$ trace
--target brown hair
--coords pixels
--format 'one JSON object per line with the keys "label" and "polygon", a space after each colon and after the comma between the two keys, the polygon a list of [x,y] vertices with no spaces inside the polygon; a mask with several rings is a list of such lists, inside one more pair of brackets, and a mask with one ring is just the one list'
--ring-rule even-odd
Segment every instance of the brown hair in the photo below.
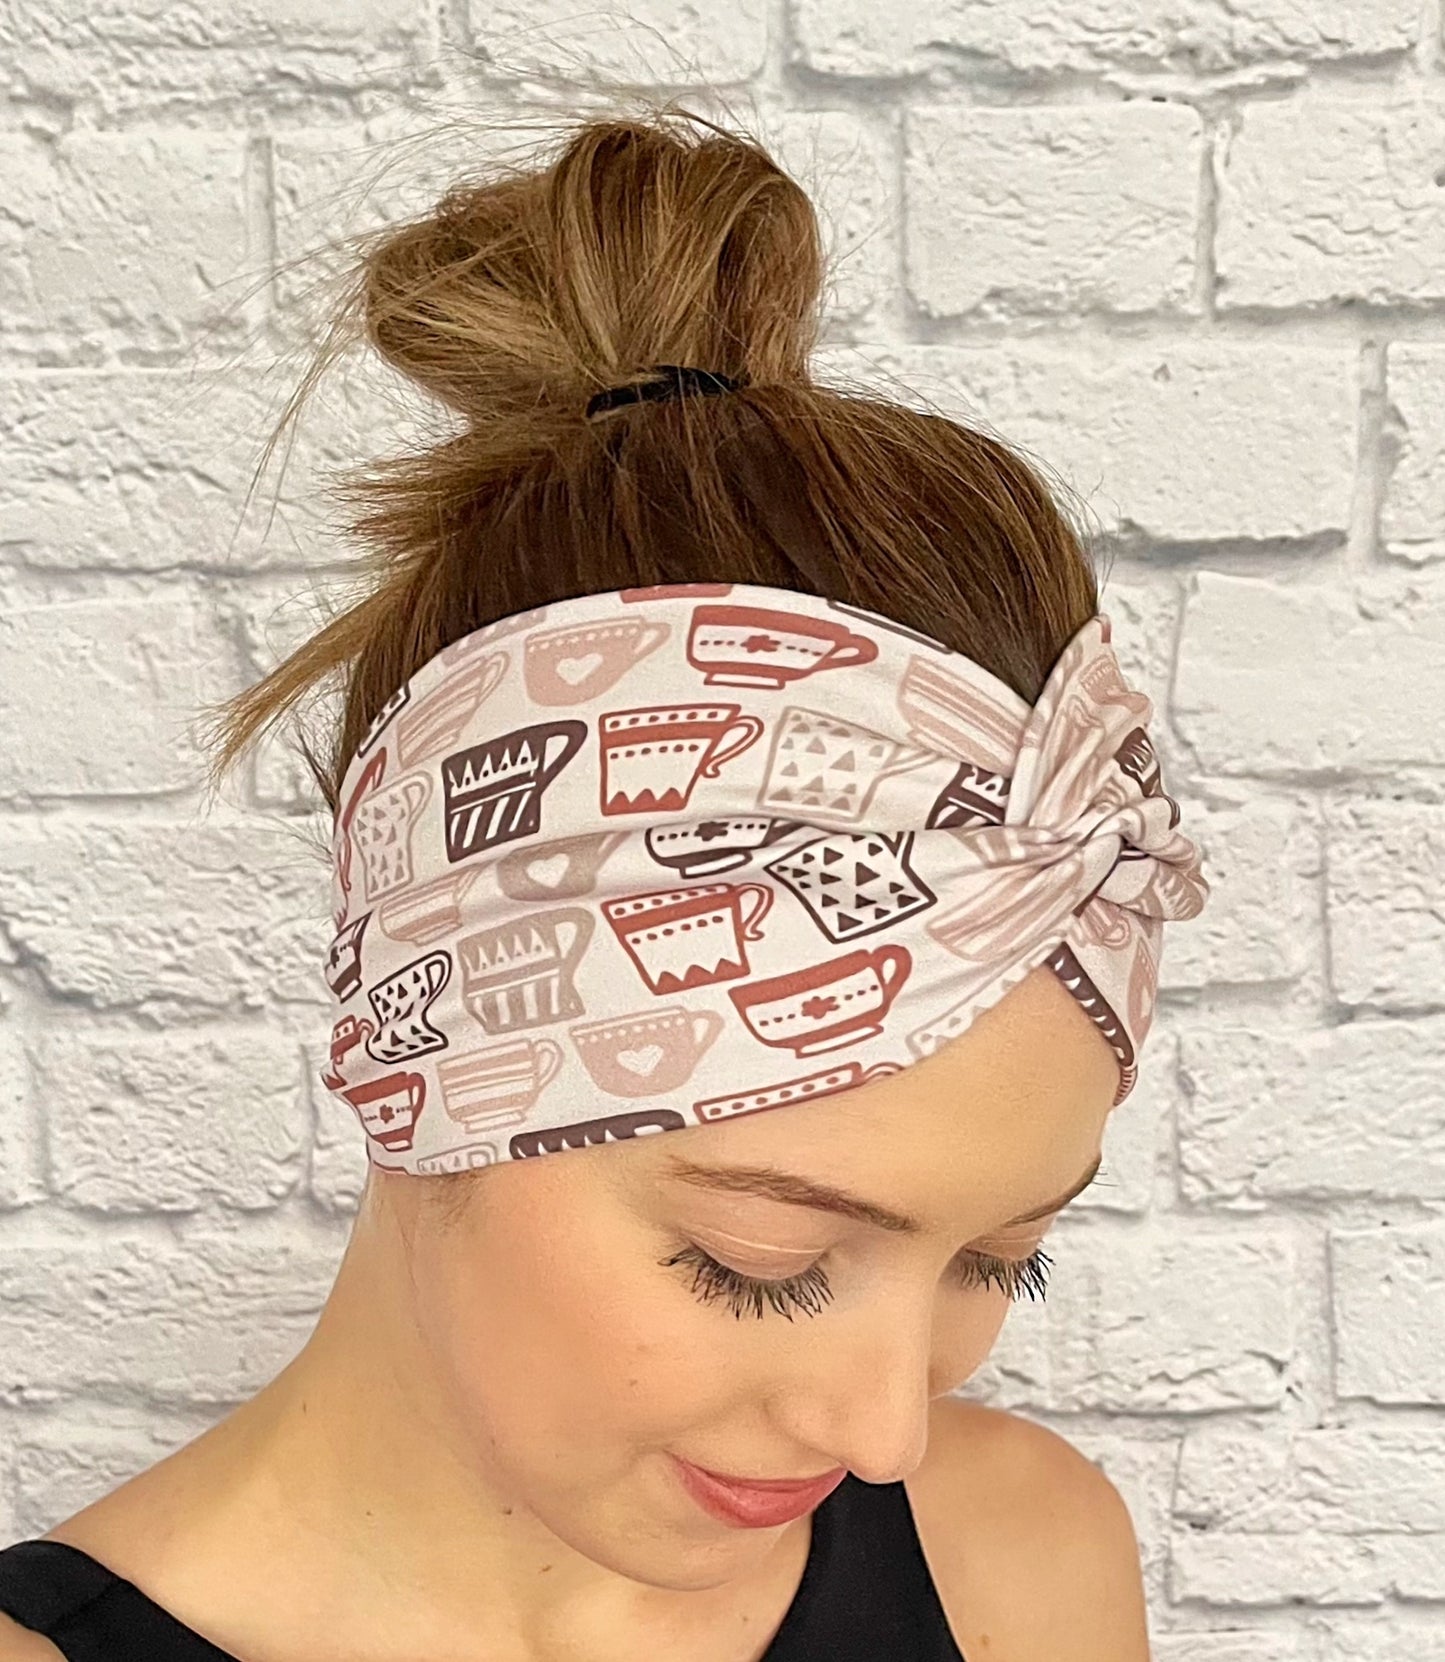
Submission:
{"label": "brown hair", "polygon": [[[581,119],[562,133],[558,152],[454,186],[424,215],[355,240],[361,250],[312,364],[266,447],[265,458],[324,368],[360,335],[393,367],[460,416],[457,430],[423,451],[370,462],[340,476],[339,493],[358,508],[347,527],[363,548],[361,596],[251,687],[210,710],[213,787],[259,734],[335,674],[342,678],[341,706],[319,753],[304,735],[299,748],[333,817],[348,759],[386,699],[439,649],[495,619],[576,595],[661,583],[727,580],[796,589],[882,612],[980,662],[1032,704],[1064,644],[1098,608],[1097,582],[1082,541],[1029,462],[996,438],[940,415],[809,377],[825,271],[818,221],[808,196],[756,139],[669,103],[638,116]],[[589,395],[635,378],[656,363],[691,365],[745,379],[735,393],[629,404],[587,421]]]}

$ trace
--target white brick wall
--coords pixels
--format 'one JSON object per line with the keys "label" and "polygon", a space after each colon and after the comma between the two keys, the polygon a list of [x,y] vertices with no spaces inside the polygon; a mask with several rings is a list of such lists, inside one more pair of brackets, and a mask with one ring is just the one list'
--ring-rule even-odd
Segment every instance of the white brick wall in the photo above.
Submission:
{"label": "white brick wall", "polygon": [[494,139],[412,141],[439,108],[493,115],[546,76],[723,86],[820,201],[837,261],[823,370],[892,377],[1020,445],[1084,498],[1115,558],[1104,593],[1128,672],[1157,701],[1156,737],[1217,891],[1205,918],[1171,931],[1143,1082],[1109,1132],[1104,1182],[1059,1224],[1048,1304],[1021,1303],[969,1393],[1052,1424],[1102,1464],[1128,1499],[1141,1539],[1159,1662],[1441,1662],[1445,1657],[1445,371],[1445,59],[1440,0],[747,0],[723,7],[631,0],[629,10],[466,0],[59,1],[0,9],[0,679],[0,1542],[39,1532],[187,1438],[267,1380],[302,1344],[336,1267],[365,1167],[354,1124],[312,1083],[324,1044],[325,875],[295,838],[316,810],[298,766],[270,745],[202,818],[195,705],[246,684],[309,624],[308,590],[347,570],[315,470],[401,444],[431,417],[365,367],[334,380],[249,512],[241,504],[258,447],[290,386],[322,259],[275,272],[321,239],[414,206]]}

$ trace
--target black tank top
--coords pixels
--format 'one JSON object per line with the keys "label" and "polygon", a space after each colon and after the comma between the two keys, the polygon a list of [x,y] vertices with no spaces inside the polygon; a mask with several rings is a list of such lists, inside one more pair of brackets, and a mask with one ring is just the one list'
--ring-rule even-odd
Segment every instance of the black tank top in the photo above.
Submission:
{"label": "black tank top", "polygon": [[[814,1512],[809,1556],[796,1595],[761,1662],[876,1662],[883,1657],[919,1662],[967,1662],[952,1636],[923,1553],[903,1482],[869,1485],[849,1474]],[[239,1662],[164,1611],[135,1586],[78,1549],[61,1542],[29,1539],[0,1550],[0,1611],[51,1640],[70,1662]]]}

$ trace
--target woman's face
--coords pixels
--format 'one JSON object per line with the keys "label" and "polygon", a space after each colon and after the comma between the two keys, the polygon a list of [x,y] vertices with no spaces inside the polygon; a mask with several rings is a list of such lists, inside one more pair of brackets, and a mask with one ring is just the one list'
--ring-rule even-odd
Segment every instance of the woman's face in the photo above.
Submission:
{"label": "woman's face", "polygon": [[[681,1485],[669,1454],[736,1477],[813,1477],[843,1465],[869,1483],[895,1482],[914,1472],[926,1448],[929,1401],[953,1391],[987,1356],[1012,1302],[1009,1280],[1040,1243],[1050,1219],[1005,1226],[1068,1193],[1095,1163],[1119,1074],[1108,1047],[1051,972],[1041,967],[937,1054],[868,1085],[813,1102],[625,1143],[502,1164],[485,1173],[449,1228],[419,1194],[425,1179],[385,1176],[383,1203],[396,1214],[425,1367],[462,1445],[456,1452],[486,1483],[588,1556],[645,1580],[635,1556],[662,1542],[675,1566],[679,1544],[739,1535],[703,1511]],[[687,1179],[680,1161],[716,1168],[767,1167],[848,1193],[917,1221],[915,1233]],[[708,1292],[703,1252],[746,1279],[773,1284],[773,1298]],[[991,1278],[978,1255],[1004,1261]]]}

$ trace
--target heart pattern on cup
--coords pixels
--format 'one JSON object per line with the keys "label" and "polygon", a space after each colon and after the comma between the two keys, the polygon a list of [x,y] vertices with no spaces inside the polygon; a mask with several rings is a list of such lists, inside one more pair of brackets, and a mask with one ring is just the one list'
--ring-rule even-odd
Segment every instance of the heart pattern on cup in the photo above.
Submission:
{"label": "heart pattern on cup", "polygon": [[527,874],[532,880],[546,888],[555,888],[561,883],[568,869],[569,862],[565,853],[537,859],[527,865]]}
{"label": "heart pattern on cup", "polygon": [[653,1073],[664,1055],[663,1048],[655,1043],[643,1047],[621,1051],[616,1054],[617,1062],[638,1077],[646,1077]]}
{"label": "heart pattern on cup", "polygon": [[588,678],[604,661],[601,653],[593,652],[584,655],[559,659],[554,666],[556,675],[570,686],[578,686]]}

